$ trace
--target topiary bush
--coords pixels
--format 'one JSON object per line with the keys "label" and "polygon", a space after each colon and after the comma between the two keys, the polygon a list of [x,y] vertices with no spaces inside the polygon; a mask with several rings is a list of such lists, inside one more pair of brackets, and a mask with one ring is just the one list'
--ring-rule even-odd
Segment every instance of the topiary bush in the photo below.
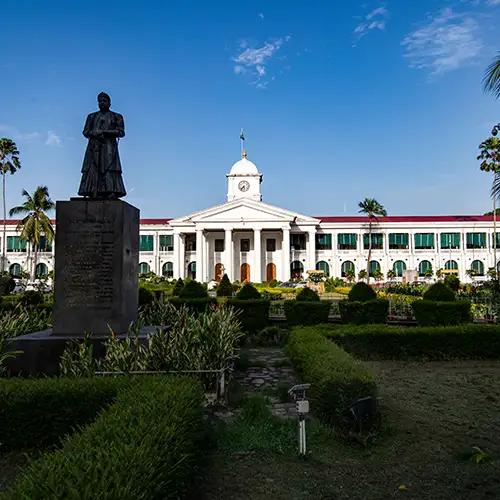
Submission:
{"label": "topiary bush", "polygon": [[190,298],[186,299],[178,297],[170,297],[168,301],[170,303],[177,308],[185,306],[192,312],[197,313],[201,313],[206,311],[211,306],[217,306],[217,298],[205,296],[207,297],[195,298]]}
{"label": "topiary bush", "polygon": [[302,325],[313,325],[327,322],[331,306],[331,301],[309,301],[287,300],[284,304],[285,315],[289,326]]}
{"label": "topiary bush", "polygon": [[308,287],[303,287],[297,295],[296,298],[297,301],[301,301],[316,302],[320,300],[320,298],[317,292]]}
{"label": "topiary bush", "polygon": [[261,295],[259,291],[251,284],[249,283],[245,283],[239,290],[236,295],[236,298],[240,300],[251,300],[260,299]]}
{"label": "topiary bush", "polygon": [[154,298],[153,294],[150,290],[146,288],[141,286],[140,288],[139,286],[138,302],[139,306],[145,306],[149,305],[153,302]]}
{"label": "topiary bush", "polygon": [[228,274],[224,274],[220,282],[217,287],[216,293],[217,297],[232,297],[233,293],[233,288],[231,283],[227,275]]}
{"label": "topiary bush", "polygon": [[228,300],[228,304],[234,307],[239,313],[239,318],[242,330],[248,333],[254,333],[266,327],[269,323],[269,313],[270,301],[266,299],[241,299],[237,297]]}
{"label": "topiary bush", "polygon": [[178,279],[175,283],[174,287],[172,291],[172,296],[179,296],[179,295],[181,291],[184,286],[184,282],[183,282],[182,278],[178,278]]}
{"label": "topiary bush", "polygon": [[471,306],[470,302],[466,301],[443,301],[417,300],[412,303],[412,306],[417,323],[422,326],[455,325],[472,321]]}
{"label": "topiary bush", "polygon": [[376,299],[362,302],[360,301],[356,301],[344,300],[339,302],[339,307],[342,323],[366,324],[375,323],[385,323],[387,320],[389,305],[389,301],[384,299]]}
{"label": "topiary bush", "polygon": [[358,282],[353,286],[349,292],[348,297],[349,301],[366,302],[366,301],[373,300],[377,298],[376,292],[367,284],[363,282]]}
{"label": "topiary bush", "polygon": [[443,280],[445,285],[446,285],[451,289],[456,292],[459,290],[460,286],[460,281],[457,275],[455,274],[449,274],[445,276],[444,280]]}
{"label": "topiary bush", "polygon": [[28,290],[23,293],[20,300],[20,303],[25,306],[38,306],[44,302],[44,297],[42,292],[34,290]]}
{"label": "topiary bush", "polygon": [[424,300],[432,301],[436,301],[447,302],[456,300],[455,294],[451,288],[442,282],[437,282],[433,284],[424,292],[423,297]]}
{"label": "topiary bush", "polygon": [[16,285],[15,280],[8,274],[4,274],[6,275],[0,276],[0,296],[7,295],[11,294],[13,291]]}
{"label": "topiary bush", "polygon": [[206,288],[200,283],[194,280],[191,280],[185,284],[179,294],[180,299],[194,299],[207,298],[208,294]]}

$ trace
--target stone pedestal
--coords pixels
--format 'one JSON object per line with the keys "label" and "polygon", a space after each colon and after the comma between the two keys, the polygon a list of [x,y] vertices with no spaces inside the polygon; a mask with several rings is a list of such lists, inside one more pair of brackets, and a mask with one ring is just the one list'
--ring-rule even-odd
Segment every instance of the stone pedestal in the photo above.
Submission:
{"label": "stone pedestal", "polygon": [[67,201],[57,201],[56,208],[55,270],[55,299],[53,335],[82,337],[86,332],[95,335],[109,335],[109,327],[117,334],[125,333],[131,322],[137,320],[138,298],[139,210],[125,202],[118,200],[99,201],[76,198]]}

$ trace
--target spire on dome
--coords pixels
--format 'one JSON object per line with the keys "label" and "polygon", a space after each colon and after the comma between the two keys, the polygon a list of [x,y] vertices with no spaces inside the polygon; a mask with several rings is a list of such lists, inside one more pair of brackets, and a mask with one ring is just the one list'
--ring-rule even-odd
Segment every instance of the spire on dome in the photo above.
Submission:
{"label": "spire on dome", "polygon": [[240,143],[241,157],[242,159],[246,159],[247,157],[247,153],[244,147],[244,145],[245,137],[243,128],[241,128],[240,135]]}

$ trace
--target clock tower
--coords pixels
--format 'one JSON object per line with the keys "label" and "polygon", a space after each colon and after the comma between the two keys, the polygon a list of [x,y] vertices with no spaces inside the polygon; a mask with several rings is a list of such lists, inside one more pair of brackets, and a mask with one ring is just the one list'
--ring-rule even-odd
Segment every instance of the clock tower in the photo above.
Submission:
{"label": "clock tower", "polygon": [[229,174],[227,174],[228,184],[227,201],[231,201],[243,198],[249,198],[258,201],[262,201],[261,188],[262,176],[259,172],[255,164],[247,159],[247,155],[245,151],[243,151],[241,160],[237,161],[232,167]]}

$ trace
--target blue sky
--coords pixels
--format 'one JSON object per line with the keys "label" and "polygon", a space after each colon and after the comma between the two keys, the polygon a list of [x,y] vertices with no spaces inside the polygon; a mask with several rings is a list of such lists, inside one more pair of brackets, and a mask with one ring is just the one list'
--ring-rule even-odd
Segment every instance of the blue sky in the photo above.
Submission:
{"label": "blue sky", "polygon": [[244,127],[249,157],[264,174],[264,201],[311,215],[356,214],[358,200],[374,196],[392,214],[469,214],[488,211],[490,178],[478,169],[477,146],[500,118],[500,102],[482,92],[481,81],[486,66],[500,49],[500,0],[425,0],[359,1],[352,0],[236,1],[131,1],[86,2],[7,0],[2,3],[2,32],[0,136],[14,137],[21,152],[22,170],[8,179],[8,207],[20,202],[20,192],[45,183],[54,199],[66,199],[76,194],[86,142],[81,133],[86,114],[96,109],[96,94],[103,89],[112,95],[112,109],[125,115],[126,137],[119,143],[129,202],[139,207],[144,217],[175,217],[225,201],[226,174],[239,156],[239,131]]}

